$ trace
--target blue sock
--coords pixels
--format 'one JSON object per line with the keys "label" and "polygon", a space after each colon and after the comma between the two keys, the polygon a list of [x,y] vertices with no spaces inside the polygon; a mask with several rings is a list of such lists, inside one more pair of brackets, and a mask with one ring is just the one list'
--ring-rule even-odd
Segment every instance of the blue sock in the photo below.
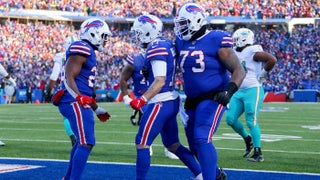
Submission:
{"label": "blue sock", "polygon": [[201,169],[198,163],[193,155],[188,149],[181,145],[180,145],[176,151],[176,153],[175,153],[179,158],[191,171],[194,175],[195,176],[199,175],[201,173]]}
{"label": "blue sock", "polygon": [[69,180],[70,178],[72,167],[72,163],[74,154],[77,148],[78,144],[77,144],[73,146],[70,153],[70,157],[69,164],[66,175],[64,176],[65,180]]}
{"label": "blue sock", "polygon": [[82,179],[80,178],[83,172],[89,156],[91,151],[91,149],[87,147],[79,145],[78,145],[73,157],[72,162],[72,167],[70,179],[73,180],[75,180]]}
{"label": "blue sock", "polygon": [[139,180],[145,180],[146,178],[147,173],[150,167],[150,150],[147,148],[143,148],[145,149],[137,149],[136,166],[136,179]]}
{"label": "blue sock", "polygon": [[201,166],[202,171],[203,179],[216,179],[217,163],[217,159],[218,161],[216,150],[212,143],[211,142],[209,143],[199,144],[197,149],[199,161]]}

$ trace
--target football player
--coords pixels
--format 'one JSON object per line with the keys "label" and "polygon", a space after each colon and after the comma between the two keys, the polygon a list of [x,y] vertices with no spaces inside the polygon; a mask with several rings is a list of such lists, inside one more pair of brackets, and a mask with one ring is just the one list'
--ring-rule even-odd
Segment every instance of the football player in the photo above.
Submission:
{"label": "football player", "polygon": [[180,101],[178,92],[174,91],[175,57],[176,54],[175,49],[171,41],[162,37],[163,24],[159,18],[153,15],[148,14],[137,17],[135,20],[132,27],[132,31],[136,34],[136,39],[141,43],[147,44],[145,56],[145,64],[148,74],[148,83],[150,84],[147,90],[141,97],[133,99],[130,103],[131,107],[136,110],[140,110],[144,106],[146,106],[141,119],[135,142],[137,151],[136,162],[136,179],[145,179],[150,166],[150,154],[149,149],[156,137],[160,134],[164,145],[170,151],[176,155],[192,172],[197,178],[202,179],[201,170],[196,160],[191,152],[180,143],[178,133],[177,114],[179,110],[179,105]]}
{"label": "football player", "polygon": [[[253,162],[262,162],[264,159],[261,151],[260,132],[260,128],[258,122],[259,111],[263,102],[264,94],[264,90],[262,84],[270,70],[275,66],[277,59],[271,54],[263,51],[262,45],[254,45],[254,34],[249,28],[240,28],[233,33],[233,38],[235,46],[235,51],[242,65],[245,69],[246,75],[239,89],[232,97],[226,115],[226,123],[245,140],[246,148],[243,157],[247,157],[254,147],[254,154],[246,160]],[[246,124],[250,131],[251,137],[248,132],[247,132],[239,118],[243,113],[245,114]]]}
{"label": "football player", "polygon": [[[45,94],[46,100],[46,102],[51,102],[51,100],[54,89],[56,82],[60,75],[60,82],[62,82],[64,77],[62,76],[61,71],[63,67],[64,61],[65,63],[66,54],[65,52],[71,44],[77,40],[75,37],[71,36],[68,36],[64,41],[63,47],[63,51],[59,53],[56,54],[54,58],[54,64],[50,78],[49,83],[46,90],[46,96]],[[73,146],[76,142],[76,137],[73,132],[70,126],[69,120],[66,117],[62,116],[63,121],[64,123],[64,127],[67,134],[71,141],[71,145]]]}
{"label": "football player", "polygon": [[52,100],[54,104],[58,106],[61,114],[69,120],[71,127],[77,138],[77,143],[71,148],[69,166],[63,180],[80,179],[83,172],[89,156],[96,142],[95,138],[94,129],[95,122],[93,114],[94,110],[98,116],[103,115],[104,119],[98,118],[101,120],[107,121],[110,117],[109,113],[100,114],[103,109],[97,106],[94,96],[95,79],[97,68],[96,54],[95,53],[96,50],[102,52],[107,41],[108,37],[112,35],[106,22],[98,18],[89,18],[82,23],[80,29],[80,41],[75,42],[70,45],[66,53],[66,59],[65,68],[63,69],[64,79],[61,90],[56,92]]}
{"label": "football player", "polygon": [[[219,30],[207,30],[206,13],[203,7],[195,3],[186,3],[180,7],[174,20],[174,31],[176,35],[175,42],[178,54],[178,65],[182,73],[184,81],[184,89],[186,96],[185,106],[186,112],[189,118],[185,128],[190,150],[197,156],[200,163],[203,176],[203,179],[213,180],[216,179],[226,179],[226,175],[223,170],[218,167],[218,156],[215,148],[212,142],[212,137],[217,130],[221,119],[228,103],[233,94],[237,91],[244,77],[244,71],[237,57],[232,48],[233,42],[231,35],[228,32]],[[228,70],[231,74],[231,80],[228,74]]]}
{"label": "football player", "polygon": [[[1,63],[0,66],[0,75],[6,78],[8,82],[10,82],[14,88],[15,86],[16,88],[16,83],[14,79],[13,79],[2,65]],[[5,144],[4,142],[0,141],[0,146],[4,146]]]}
{"label": "football player", "polygon": [[[148,74],[147,70],[145,66],[145,59],[144,55],[146,46],[148,44],[142,44],[140,45],[142,49],[140,53],[136,55],[132,55],[128,56],[124,62],[126,64],[121,74],[120,79],[121,91],[124,96],[124,102],[126,106],[130,106],[130,103],[132,99],[129,97],[127,80],[128,81],[131,77],[132,78],[134,87],[133,90],[135,97],[139,97],[143,95],[143,94],[148,88]],[[142,116],[143,110],[146,106],[144,106],[139,110],[134,110],[133,113],[130,118],[132,124],[135,125],[139,125]],[[172,153],[166,148],[164,148],[165,156],[171,159],[179,159],[176,155]],[[151,157],[153,155],[152,146],[150,146],[150,153]],[[134,119],[139,112],[138,121]]]}

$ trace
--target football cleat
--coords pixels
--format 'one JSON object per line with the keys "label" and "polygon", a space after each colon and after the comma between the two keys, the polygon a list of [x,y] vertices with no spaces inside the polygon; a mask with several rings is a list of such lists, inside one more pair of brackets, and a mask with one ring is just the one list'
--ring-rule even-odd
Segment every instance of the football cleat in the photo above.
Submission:
{"label": "football cleat", "polygon": [[216,180],[226,180],[227,179],[227,175],[223,169],[221,167],[220,169],[220,173],[218,177],[216,177]]}
{"label": "football cleat", "polygon": [[175,154],[171,152],[166,148],[164,148],[165,154],[165,156],[171,159],[179,159]]}
{"label": "football cleat", "polygon": [[264,160],[264,158],[261,152],[261,148],[254,148],[254,153],[250,158],[246,159],[251,162],[263,162]]}
{"label": "football cleat", "polygon": [[4,144],[1,140],[0,142],[0,146],[4,146],[5,144],[5,142]]}
{"label": "football cleat", "polygon": [[243,153],[243,157],[246,158],[251,152],[253,148],[253,145],[251,136],[249,135],[248,137],[244,138],[244,139],[246,146],[245,152]]}
{"label": "football cleat", "polygon": [[137,113],[136,112],[138,111],[134,111],[130,117],[130,122],[131,120],[132,125],[135,125],[133,126],[137,125],[137,122],[135,118]]}
{"label": "football cleat", "polygon": [[201,172],[200,174],[195,177],[196,178],[190,178],[193,180],[203,180],[203,177]]}

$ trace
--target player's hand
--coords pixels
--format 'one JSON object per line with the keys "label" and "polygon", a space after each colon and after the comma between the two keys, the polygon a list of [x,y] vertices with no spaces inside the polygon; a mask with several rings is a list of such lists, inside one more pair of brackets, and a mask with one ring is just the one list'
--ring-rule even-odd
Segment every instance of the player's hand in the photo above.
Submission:
{"label": "player's hand", "polygon": [[268,72],[263,69],[260,74],[259,77],[259,81],[260,83],[264,83],[266,80],[268,73]]}
{"label": "player's hand", "polygon": [[147,99],[143,96],[142,96],[139,98],[133,99],[130,103],[130,105],[133,109],[138,110],[147,103]]}
{"label": "player's hand", "polygon": [[224,91],[217,93],[214,98],[214,102],[215,101],[218,103],[224,105],[222,106],[226,106],[229,102],[232,96],[233,95],[229,95],[231,94],[227,92],[229,91]]}
{"label": "player's hand", "polygon": [[80,105],[84,108],[86,108],[86,109],[91,107],[92,104],[96,103],[96,100],[93,98],[88,96],[84,96],[80,94],[76,97],[76,99]]}
{"label": "player's hand", "polygon": [[214,101],[216,101],[218,103],[224,105],[222,106],[227,106],[233,94],[238,90],[238,86],[233,82],[229,82],[227,86],[226,90],[218,93],[214,96]]}
{"label": "player's hand", "polygon": [[106,122],[111,116],[106,110],[100,107],[98,107],[95,111],[96,114],[98,118],[101,122]]}
{"label": "player's hand", "polygon": [[130,102],[133,100],[127,95],[126,95],[123,97],[124,103],[128,108],[130,106]]}

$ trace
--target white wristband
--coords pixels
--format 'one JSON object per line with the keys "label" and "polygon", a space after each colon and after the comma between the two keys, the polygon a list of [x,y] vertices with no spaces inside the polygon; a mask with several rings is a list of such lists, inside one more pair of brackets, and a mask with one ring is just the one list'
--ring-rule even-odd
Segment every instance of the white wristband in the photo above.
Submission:
{"label": "white wristband", "polygon": [[140,97],[146,102],[148,102],[148,99],[143,95]]}

